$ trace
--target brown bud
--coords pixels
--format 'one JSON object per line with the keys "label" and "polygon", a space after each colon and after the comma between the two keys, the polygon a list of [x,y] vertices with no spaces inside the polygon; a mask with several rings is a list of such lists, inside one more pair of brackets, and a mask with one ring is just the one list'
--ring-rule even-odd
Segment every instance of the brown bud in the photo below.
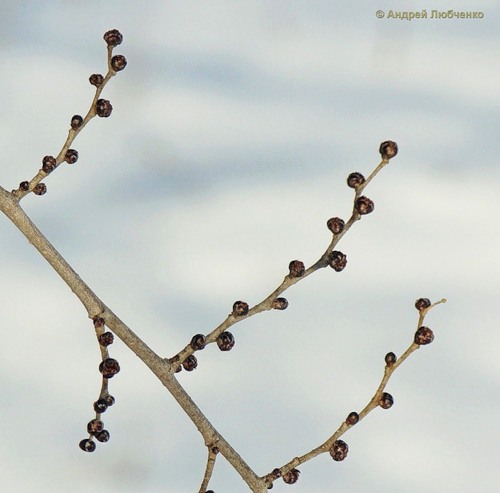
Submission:
{"label": "brown bud", "polygon": [[102,373],[103,377],[108,379],[113,377],[115,375],[120,371],[120,367],[118,361],[112,358],[107,358],[100,363],[99,367],[99,371]]}
{"label": "brown bud", "polygon": [[386,354],[385,358],[385,362],[388,367],[390,367],[394,365],[396,363],[397,359],[396,355],[392,352],[390,352]]}
{"label": "brown bud", "polygon": [[78,158],[78,151],[77,151],[73,149],[68,149],[65,155],[65,161],[69,164],[73,164],[77,162]]}
{"label": "brown bud", "polygon": [[104,326],[105,324],[105,322],[103,318],[101,317],[95,317],[93,320],[94,326],[95,328],[99,328]]}
{"label": "brown bud", "polygon": [[431,303],[429,299],[427,298],[420,298],[415,302],[415,306],[418,311],[422,311],[430,307]]}
{"label": "brown bud", "polygon": [[278,310],[285,310],[288,306],[288,302],[286,298],[279,297],[272,301],[272,308]]}
{"label": "brown bud", "polygon": [[383,408],[384,409],[389,409],[394,404],[394,400],[391,394],[384,392],[384,394],[383,392],[379,401],[379,406]]}
{"label": "brown bud", "polygon": [[299,478],[300,472],[298,469],[294,468],[282,475],[282,477],[283,481],[287,484],[292,484],[296,483]]}
{"label": "brown bud", "polygon": [[192,338],[190,342],[190,347],[195,351],[204,349],[206,345],[206,339],[204,335],[202,334],[195,334]]}
{"label": "brown bud", "polygon": [[106,347],[112,344],[114,340],[114,336],[113,333],[109,332],[103,332],[105,333],[99,335],[98,338],[99,344],[104,347]]}
{"label": "brown bud", "polygon": [[356,412],[351,412],[346,419],[346,423],[350,426],[354,425],[354,424],[358,423],[359,419],[359,414]]}
{"label": "brown bud", "polygon": [[89,82],[93,85],[97,87],[100,87],[104,81],[104,77],[100,74],[92,74],[89,78]]}
{"label": "brown bud", "polygon": [[374,203],[372,200],[365,196],[361,196],[356,200],[355,205],[355,210],[361,215],[365,215],[370,213],[373,212],[374,208]]}
{"label": "brown bud", "polygon": [[329,452],[334,461],[341,461],[345,459],[348,453],[348,447],[347,443],[342,440],[336,440],[330,449]]}
{"label": "brown bud", "polygon": [[33,192],[34,194],[39,195],[43,195],[47,192],[47,188],[45,184],[43,183],[39,183],[34,187]]}
{"label": "brown bud", "polygon": [[350,173],[347,179],[347,183],[350,188],[356,189],[362,184],[365,182],[365,178],[361,173],[357,172]]}
{"label": "brown bud", "polygon": [[425,345],[429,344],[434,341],[434,336],[433,332],[430,328],[422,326],[416,332],[414,338],[414,342],[419,345]]}
{"label": "brown bud", "polygon": [[86,452],[94,452],[96,448],[96,446],[95,442],[90,439],[87,438],[80,441],[79,444],[80,449],[81,449]]}
{"label": "brown bud", "polygon": [[292,277],[301,277],[303,276],[305,272],[305,268],[304,263],[298,260],[294,260],[290,262],[289,267],[289,272],[290,270],[289,276]]}
{"label": "brown bud", "polygon": [[111,61],[111,65],[112,69],[116,72],[123,70],[126,67],[127,63],[126,57],[122,55],[116,55],[112,57]]}
{"label": "brown bud", "polygon": [[122,43],[123,37],[121,33],[117,30],[113,29],[106,32],[103,37],[108,46],[116,47],[118,45]]}
{"label": "brown bud", "polygon": [[83,122],[83,119],[81,115],[74,115],[71,120],[71,122],[70,124],[72,129],[75,130],[79,128]]}
{"label": "brown bud", "polygon": [[345,223],[342,219],[337,217],[333,217],[333,218],[328,219],[327,224],[328,229],[334,234],[338,234],[342,232],[344,229]]}
{"label": "brown bud", "polygon": [[221,351],[227,351],[231,350],[234,346],[235,342],[234,337],[230,332],[226,331],[222,333],[221,333],[217,339],[217,342],[216,340],[218,346]]}
{"label": "brown bud", "polygon": [[333,251],[330,253],[329,260],[329,264],[336,272],[340,272],[341,271],[346,267],[347,261],[347,256],[341,252],[339,251]]}
{"label": "brown bud", "polygon": [[101,420],[95,419],[94,419],[89,422],[87,426],[87,430],[89,434],[94,435],[103,430],[104,428],[104,424]]}
{"label": "brown bud", "polygon": [[99,99],[96,103],[96,112],[99,117],[109,117],[111,114],[112,110],[112,106],[110,102],[110,101],[103,99]]}
{"label": "brown bud", "polygon": [[28,181],[24,181],[20,183],[19,188],[20,190],[24,191],[28,191],[29,189],[29,183]]}
{"label": "brown bud", "polygon": [[182,364],[183,368],[187,371],[193,371],[198,365],[197,358],[193,355],[189,355],[183,362]]}
{"label": "brown bud", "polygon": [[380,144],[379,151],[381,155],[384,160],[389,160],[397,155],[398,151],[398,147],[396,143],[397,142],[389,141],[385,141]]}
{"label": "brown bud", "polygon": [[51,172],[55,169],[56,165],[56,159],[52,156],[45,156],[42,161],[42,170],[47,174]]}
{"label": "brown bud", "polygon": [[233,305],[232,315],[235,316],[242,316],[247,315],[249,310],[249,306],[246,302],[240,301],[236,301]]}

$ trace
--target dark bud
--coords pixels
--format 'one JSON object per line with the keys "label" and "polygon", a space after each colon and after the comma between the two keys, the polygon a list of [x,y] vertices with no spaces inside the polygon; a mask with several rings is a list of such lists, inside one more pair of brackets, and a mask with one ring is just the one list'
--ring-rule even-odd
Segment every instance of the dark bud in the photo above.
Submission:
{"label": "dark bud", "polygon": [[86,452],[94,452],[96,448],[96,444],[90,439],[83,439],[85,440],[81,440],[79,444],[80,449],[81,449]]}
{"label": "dark bud", "polygon": [[104,424],[102,421],[97,419],[93,419],[88,423],[87,428],[88,433],[95,436],[97,433],[101,432],[104,428]]}
{"label": "dark bud", "polygon": [[111,65],[112,69],[116,72],[123,70],[126,67],[127,63],[125,56],[121,55],[116,55],[112,57],[111,61]]}
{"label": "dark bud", "polygon": [[103,430],[96,434],[95,433],[95,438],[100,442],[104,443],[110,440],[110,435],[108,431],[107,430]]}
{"label": "dark bud", "polygon": [[419,345],[425,345],[429,344],[434,341],[434,336],[433,332],[430,328],[422,326],[416,332],[414,338],[414,342]]}
{"label": "dark bud", "polygon": [[20,190],[24,191],[28,191],[29,189],[29,183],[28,181],[24,181],[20,183],[19,188]]}
{"label": "dark bud", "polygon": [[105,332],[97,337],[100,345],[104,347],[106,347],[112,344],[114,340],[114,335],[110,332]]}
{"label": "dark bud", "polygon": [[95,328],[99,328],[104,327],[105,323],[105,320],[101,317],[95,317],[93,320],[94,326]]}
{"label": "dark bud", "polygon": [[330,218],[327,222],[327,226],[330,231],[334,234],[338,234],[340,233],[344,230],[345,222],[341,218],[335,217],[334,218]]}
{"label": "dark bud", "polygon": [[380,144],[379,151],[384,161],[385,160],[389,160],[397,155],[398,151],[398,147],[396,143],[392,141],[385,141]]}
{"label": "dark bud", "polygon": [[234,337],[230,332],[226,331],[222,333],[221,333],[217,339],[217,342],[216,340],[218,346],[221,351],[227,351],[231,350],[234,346],[235,342]]}
{"label": "dark bud", "polygon": [[110,102],[110,101],[103,99],[99,99],[96,104],[96,112],[99,117],[109,117],[111,114],[112,110],[112,106]]}
{"label": "dark bud", "polygon": [[190,344],[190,347],[195,351],[204,349],[206,345],[206,339],[204,335],[202,334],[197,334],[192,337]]}
{"label": "dark bud", "polygon": [[288,302],[286,298],[279,297],[272,301],[272,308],[274,309],[281,310],[285,310],[288,306]]}
{"label": "dark bud", "polygon": [[77,151],[73,149],[68,149],[65,155],[65,161],[69,164],[73,164],[77,162],[78,158],[78,151]]}
{"label": "dark bud", "polygon": [[388,367],[390,367],[394,365],[396,363],[397,359],[396,355],[392,352],[390,352],[386,354],[385,358],[385,362]]}
{"label": "dark bud", "polygon": [[103,377],[108,379],[113,377],[115,375],[120,371],[120,367],[118,361],[112,358],[107,358],[100,363],[99,367],[99,371],[102,373]]}
{"label": "dark bud", "polygon": [[337,273],[338,272],[342,271],[345,267],[347,263],[347,256],[341,252],[339,251],[332,251],[329,257],[329,263],[330,267],[334,269]]}
{"label": "dark bud", "polygon": [[354,172],[349,175],[347,179],[347,183],[350,188],[356,189],[362,184],[365,182],[365,178],[361,173],[357,172]]}
{"label": "dark bud", "polygon": [[47,192],[47,188],[45,184],[43,183],[39,183],[34,187],[33,192],[34,194],[39,195],[43,195]]}
{"label": "dark bud", "polygon": [[115,398],[111,395],[108,394],[104,399],[108,407],[112,406],[115,402]]}
{"label": "dark bud", "polygon": [[373,212],[374,208],[374,203],[372,200],[365,196],[361,196],[356,200],[355,205],[355,210],[361,215],[365,215],[370,213]]}
{"label": "dark bud", "polygon": [[287,484],[293,484],[297,482],[299,478],[300,472],[298,469],[294,468],[282,475],[282,477],[283,481]]}
{"label": "dark bud", "polygon": [[93,85],[97,87],[100,87],[104,81],[104,77],[100,74],[92,74],[89,78],[89,82]]}
{"label": "dark bud", "polygon": [[183,362],[182,364],[183,368],[187,371],[193,371],[198,365],[197,358],[193,355],[189,355]]}
{"label": "dark bud", "polygon": [[107,410],[108,406],[106,402],[106,400],[101,398],[102,399],[98,399],[93,405],[95,412],[99,414],[103,413]]}
{"label": "dark bud", "polygon": [[56,159],[52,156],[45,156],[42,161],[42,170],[47,174],[53,171],[56,167]]}
{"label": "dark bud", "polygon": [[220,451],[218,447],[217,446],[213,446],[211,450],[214,455],[220,454],[219,453]]}
{"label": "dark bud", "polygon": [[83,119],[81,115],[74,115],[71,120],[71,124],[70,122],[71,127],[73,130],[77,130],[81,125],[83,123]]}
{"label": "dark bud", "polygon": [[429,299],[427,298],[420,298],[415,302],[415,306],[418,311],[422,311],[430,307],[431,303]]}
{"label": "dark bud", "polygon": [[292,277],[301,277],[304,275],[305,271],[305,267],[303,262],[298,260],[294,260],[290,262],[289,267],[289,272],[290,270],[289,276]]}
{"label": "dark bud", "polygon": [[279,468],[275,468],[270,474],[270,477],[274,480],[275,480],[281,477],[281,470]]}
{"label": "dark bud", "polygon": [[103,38],[109,47],[110,46],[115,47],[122,43],[123,37],[121,33],[118,30],[115,29],[107,31],[104,35]]}
{"label": "dark bud", "polygon": [[359,419],[359,414],[355,412],[351,412],[346,419],[346,423],[350,426],[354,425],[354,424],[358,423]]}
{"label": "dark bud", "polygon": [[334,461],[343,461],[346,457],[348,453],[348,447],[347,443],[342,440],[336,440],[330,449],[329,452]]}
{"label": "dark bud", "polygon": [[384,394],[383,392],[379,401],[379,406],[383,408],[384,409],[389,409],[394,403],[394,399],[391,394],[384,392]]}
{"label": "dark bud", "polygon": [[235,316],[243,316],[248,314],[249,306],[246,302],[240,301],[236,301],[233,305],[232,315]]}

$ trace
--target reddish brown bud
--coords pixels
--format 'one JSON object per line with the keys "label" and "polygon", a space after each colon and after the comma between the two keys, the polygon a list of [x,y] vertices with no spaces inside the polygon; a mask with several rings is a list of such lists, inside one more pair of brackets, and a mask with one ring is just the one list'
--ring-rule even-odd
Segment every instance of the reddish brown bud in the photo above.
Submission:
{"label": "reddish brown bud", "polygon": [[65,161],[69,164],[73,164],[77,162],[78,158],[78,151],[77,151],[73,149],[68,149],[65,155]]}
{"label": "reddish brown bud", "polygon": [[333,217],[333,218],[328,219],[327,224],[328,229],[334,234],[338,234],[342,232],[344,229],[345,223],[342,219],[337,217]]}
{"label": "reddish brown bud", "polygon": [[346,267],[347,261],[347,256],[341,252],[339,251],[332,251],[329,257],[329,263],[330,267],[334,269],[337,273],[341,271]]}
{"label": "reddish brown bud", "polygon": [[75,130],[79,128],[83,122],[83,119],[81,115],[74,115],[71,120],[71,122],[70,124],[72,129]]}
{"label": "reddish brown bud", "polygon": [[110,435],[108,431],[107,430],[103,430],[95,434],[95,438],[100,442],[104,443],[110,440]]}
{"label": "reddish brown bud", "polygon": [[105,396],[104,399],[108,407],[113,406],[115,402],[115,398],[111,395],[109,394]]}
{"label": "reddish brown bud", "polygon": [[24,191],[28,191],[29,189],[29,183],[28,181],[24,181],[20,183],[19,188],[20,190]]}
{"label": "reddish brown bud", "polygon": [[342,440],[336,440],[330,449],[329,452],[334,461],[341,461],[345,459],[348,453],[348,447],[347,443]]}
{"label": "reddish brown bud", "polygon": [[89,434],[94,435],[99,432],[103,430],[104,426],[104,424],[101,420],[95,419],[94,419],[89,422],[87,426],[87,430]]}
{"label": "reddish brown bud", "polygon": [[347,179],[347,183],[350,188],[356,189],[365,182],[365,178],[361,173],[357,172],[350,173]]}
{"label": "reddish brown bud", "polygon": [[187,371],[193,371],[198,365],[197,358],[193,355],[189,355],[183,362],[182,364],[183,368]]}
{"label": "reddish brown bud", "polygon": [[249,310],[249,306],[246,302],[240,301],[236,301],[233,305],[232,315],[235,316],[242,316],[247,315]]}
{"label": "reddish brown bud", "polygon": [[92,440],[88,439],[83,439],[85,440],[81,440],[79,444],[80,449],[81,449],[86,452],[94,452],[96,448],[96,445]]}
{"label": "reddish brown bud", "polygon": [[305,268],[304,263],[298,260],[292,260],[289,265],[290,277],[301,277],[303,276],[305,272]]}
{"label": "reddish brown bud", "polygon": [[396,355],[392,352],[390,352],[386,354],[385,358],[385,362],[388,367],[390,367],[394,365],[396,363],[397,359]]}
{"label": "reddish brown bud", "polygon": [[108,117],[111,115],[112,111],[112,106],[110,102],[110,101],[103,99],[99,99],[96,103],[96,112],[99,117]]}
{"label": "reddish brown bud", "polygon": [[47,192],[47,188],[45,184],[43,183],[39,183],[34,187],[33,192],[34,194],[39,195],[43,195]]}
{"label": "reddish brown bud", "polygon": [[101,398],[94,402],[93,407],[96,413],[100,414],[105,412],[107,410],[108,406],[105,400]]}
{"label": "reddish brown bud", "polygon": [[89,78],[89,82],[93,85],[97,87],[100,87],[104,81],[104,77],[100,74],[92,74]]}
{"label": "reddish brown bud", "polygon": [[114,340],[114,336],[113,333],[109,332],[103,332],[105,333],[99,335],[98,338],[99,344],[104,347],[106,347],[112,344]]}
{"label": "reddish brown bud", "polygon": [[222,333],[221,333],[217,339],[217,342],[216,340],[218,346],[221,351],[227,351],[231,350],[234,346],[235,342],[234,337],[230,332],[226,331]]}
{"label": "reddish brown bud", "polygon": [[298,469],[294,468],[282,475],[282,477],[283,481],[287,484],[293,484],[297,482],[299,478],[300,472]]}
{"label": "reddish brown bud", "polygon": [[417,310],[422,311],[430,307],[431,303],[429,299],[427,298],[420,298],[415,302],[415,306]]}
{"label": "reddish brown bud", "polygon": [[108,46],[116,47],[117,45],[121,44],[123,40],[123,36],[122,35],[118,30],[114,29],[113,29],[106,32],[103,37]]}
{"label": "reddish brown bud", "polygon": [[362,196],[356,200],[355,205],[355,210],[361,215],[365,215],[370,213],[373,212],[374,208],[374,202],[370,199],[368,197]]}
{"label": "reddish brown bud", "polygon": [[112,358],[107,358],[100,363],[99,367],[99,371],[102,373],[103,377],[108,379],[113,377],[115,375],[120,371],[120,367],[118,361]]}
{"label": "reddish brown bud", "polygon": [[379,151],[381,155],[384,160],[389,160],[397,155],[398,151],[398,147],[396,143],[392,141],[385,141],[380,144]]}
{"label": "reddish brown bud", "polygon": [[272,301],[272,308],[278,310],[285,310],[288,306],[288,302],[286,298],[279,297]]}
{"label": "reddish brown bud", "polygon": [[356,412],[351,412],[346,419],[346,423],[350,426],[354,425],[354,424],[358,423],[359,419],[359,414]]}
{"label": "reddish brown bud", "polygon": [[93,319],[94,327],[96,328],[100,328],[104,326],[105,324],[105,322],[103,318],[101,317],[96,317]]}
{"label": "reddish brown bud", "polygon": [[414,342],[419,345],[425,345],[429,344],[434,341],[434,336],[433,332],[430,328],[422,326],[416,331],[414,339]]}
{"label": "reddish brown bud", "polygon": [[111,65],[112,69],[116,72],[123,70],[126,67],[127,63],[126,57],[122,55],[116,55],[112,57],[111,61]]}
{"label": "reddish brown bud", "polygon": [[197,334],[192,337],[192,338],[190,342],[190,347],[195,351],[204,349],[206,345],[206,339],[204,335],[202,334]]}
{"label": "reddish brown bud", "polygon": [[379,406],[383,408],[384,409],[389,409],[394,404],[394,400],[391,394],[384,392],[384,394],[383,392],[379,401]]}
{"label": "reddish brown bud", "polygon": [[47,174],[53,171],[56,167],[56,159],[52,156],[45,156],[42,161],[42,170]]}

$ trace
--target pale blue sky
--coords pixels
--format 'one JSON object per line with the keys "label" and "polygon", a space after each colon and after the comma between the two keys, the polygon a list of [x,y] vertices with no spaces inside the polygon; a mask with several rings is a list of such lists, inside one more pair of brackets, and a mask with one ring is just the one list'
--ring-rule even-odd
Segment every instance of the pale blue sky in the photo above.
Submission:
{"label": "pale blue sky", "polygon": [[[105,69],[104,31],[118,27],[125,40],[116,50],[130,62],[102,93],[114,106],[111,118],[94,120],[73,145],[81,155],[75,166],[63,166],[47,180],[48,194],[24,199],[23,207],[102,299],[161,355],[172,356],[198,332],[208,332],[224,319],[237,298],[256,304],[279,284],[291,259],[314,263],[330,240],[325,220],[336,215],[347,218],[353,197],[344,180],[352,170],[368,174],[378,162],[378,145],[387,138],[399,142],[400,153],[366,191],[377,207],[338,244],[350,260],[344,272],[321,271],[286,292],[290,305],[286,312],[262,314],[233,328],[237,346],[226,355],[211,347],[200,353],[198,370],[179,378],[208,416],[258,474],[264,474],[323,442],[352,410],[362,409],[378,385],[386,351],[402,352],[412,340],[418,315],[412,304],[420,296],[450,301],[430,314],[426,322],[436,333],[435,343],[417,352],[395,375],[388,388],[397,402],[391,410],[374,412],[344,437],[351,449],[347,460],[339,464],[325,456],[303,465],[299,482],[293,487],[277,482],[273,491],[322,492],[491,492],[497,487],[500,392],[499,333],[496,310],[500,276],[498,190],[500,73],[499,8],[496,1],[378,2],[253,0],[181,1],[2,2],[0,9],[0,107],[1,185],[10,190],[35,173],[44,155],[57,153],[65,139],[71,115],[86,112],[93,95],[87,76]],[[0,367],[2,376],[0,474],[6,491],[40,492],[198,492],[206,456],[200,437],[160,384],[119,341],[110,348],[123,370],[110,384],[117,404],[103,416],[112,439],[91,455],[78,450],[99,389],[98,352],[91,325],[78,301],[6,219],[0,220],[1,324]],[[435,7],[485,13],[482,19],[377,20],[376,10],[431,11]],[[220,457],[211,487],[218,493],[248,491]]]}

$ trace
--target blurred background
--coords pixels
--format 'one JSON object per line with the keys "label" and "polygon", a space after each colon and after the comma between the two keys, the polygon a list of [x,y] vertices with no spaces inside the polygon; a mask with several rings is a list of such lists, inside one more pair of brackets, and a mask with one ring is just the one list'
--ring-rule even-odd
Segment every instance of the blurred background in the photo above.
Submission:
{"label": "blurred background", "polygon": [[[377,409],[343,437],[350,447],[348,459],[336,464],[327,454],[301,466],[301,477],[294,487],[277,480],[274,491],[321,492],[494,492],[498,486],[500,379],[498,305],[500,228],[498,200],[500,7],[496,1],[373,2],[273,0],[24,2],[4,0],[0,7],[0,107],[1,185],[9,191],[38,172],[43,156],[60,152],[73,114],[86,114],[94,93],[87,77],[106,70],[105,30],[118,28],[125,38],[114,54],[125,54],[129,64],[102,92],[114,107],[110,119],[94,119],[73,144],[81,156],[75,165],[63,165],[46,180],[48,194],[24,199],[23,208],[95,292],[161,356],[171,357],[197,333],[208,333],[226,317],[236,299],[256,305],[280,283],[292,259],[315,263],[331,240],[325,221],[331,216],[350,217],[353,193],[344,182],[352,170],[368,175],[379,162],[378,145],[388,139],[398,142],[400,152],[365,191],[375,201],[375,212],[359,221],[337,247],[348,255],[348,266],[341,274],[326,268],[286,291],[288,310],[261,314],[234,327],[236,347],[226,354],[211,345],[198,355],[199,368],[178,378],[213,423],[260,476],[323,443],[351,411],[361,411],[378,387],[388,350],[400,355],[412,341],[418,318],[414,305],[416,298],[449,299],[430,313],[425,323],[435,331],[435,343],[420,349],[397,371],[387,388],[396,401],[390,410]],[[100,389],[99,352],[92,325],[79,301],[5,217],[0,218],[1,325],[0,474],[6,492],[198,492],[207,454],[197,431],[157,380],[119,340],[109,349],[123,369],[109,384],[117,403],[102,416],[112,439],[87,455],[78,448]],[[249,491],[237,474],[219,456],[210,488],[219,493]],[[430,19],[432,9],[483,13],[483,18]],[[388,18],[388,12],[421,12],[425,7],[429,18],[411,21]]]}

